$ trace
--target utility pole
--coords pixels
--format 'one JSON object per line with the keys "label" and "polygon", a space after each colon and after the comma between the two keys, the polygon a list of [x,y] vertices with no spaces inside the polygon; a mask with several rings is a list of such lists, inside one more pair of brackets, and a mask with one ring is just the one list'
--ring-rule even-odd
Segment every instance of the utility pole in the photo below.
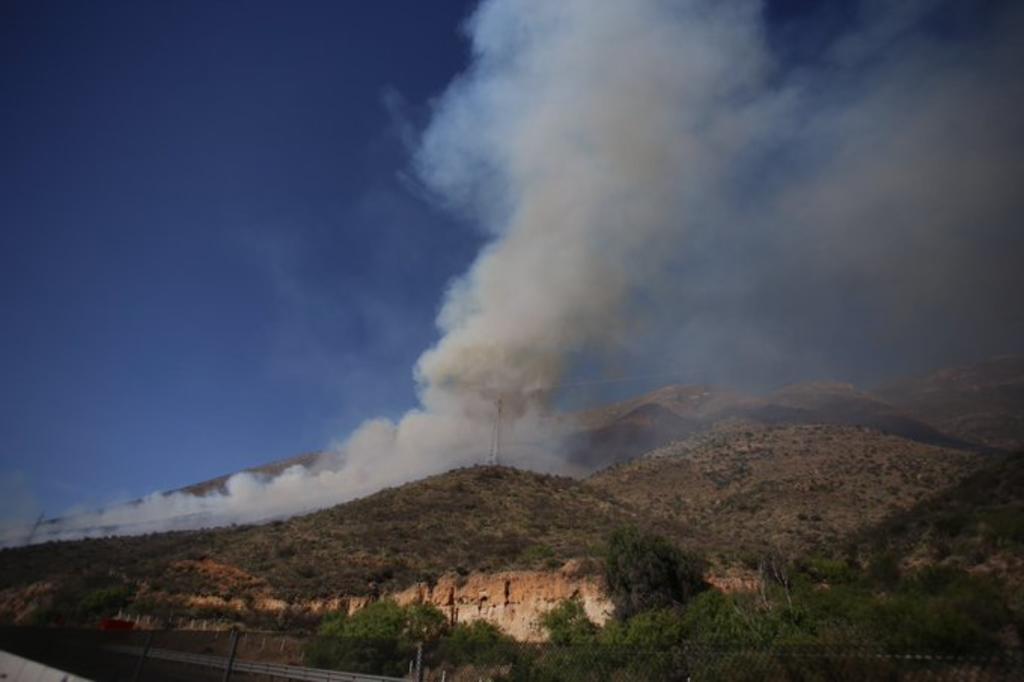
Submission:
{"label": "utility pole", "polygon": [[488,461],[489,465],[494,466],[498,465],[500,453],[501,441],[502,400],[499,396],[496,403],[496,416],[492,436],[492,440],[490,453]]}
{"label": "utility pole", "polygon": [[40,526],[44,522],[45,513],[41,513],[31,528],[29,532],[27,537],[24,542],[25,545],[31,544],[31,542]]}
{"label": "utility pole", "polygon": [[239,631],[233,627],[230,632],[229,647],[229,652],[223,675],[222,682],[229,682],[234,667],[239,637]]}

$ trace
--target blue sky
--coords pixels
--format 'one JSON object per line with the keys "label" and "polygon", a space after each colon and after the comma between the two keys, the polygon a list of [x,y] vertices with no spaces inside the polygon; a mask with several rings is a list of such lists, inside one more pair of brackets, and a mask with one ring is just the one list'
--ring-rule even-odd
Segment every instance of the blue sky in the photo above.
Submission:
{"label": "blue sky", "polygon": [[408,162],[402,130],[425,116],[428,102],[465,63],[467,46],[457,33],[469,3],[165,2],[5,2],[0,31],[3,147],[0,153],[0,287],[5,331],[0,337],[0,467],[15,485],[29,484],[44,511],[176,486],[321,446],[366,416],[401,411],[415,400],[409,367],[434,335],[433,318],[443,284],[468,263],[479,242],[475,232],[440,213],[408,190],[399,175]]}
{"label": "blue sky", "polygon": [[[431,104],[469,63],[469,46],[460,29],[474,2],[203,2],[6,2],[0,10],[0,402],[0,494],[3,514],[59,513],[73,505],[100,504],[176,487],[329,444],[371,416],[397,417],[417,402],[410,369],[437,337],[434,319],[447,284],[471,265],[486,233],[428,197],[411,166],[412,151],[431,114]],[[723,331],[756,323],[777,330],[803,359],[829,346],[821,367],[849,367],[849,377],[869,375],[879,367],[922,366],[994,351],[1018,350],[1024,323],[1014,317],[1014,335],[993,333],[1005,312],[965,296],[961,306],[977,336],[962,335],[922,352],[916,336],[879,361],[870,298],[851,273],[821,273],[819,282],[766,280],[774,299],[704,299],[706,308],[734,310],[735,319],[716,319]],[[806,71],[827,85],[836,42],[861,21],[851,2],[774,1],[764,8],[769,43],[783,79],[799,82]],[[976,4],[924,1],[907,4],[936,6],[903,32],[941,38],[941,54],[955,55],[1004,3]],[[749,254],[709,238],[707,259],[679,265],[702,277],[734,266]],[[824,110],[860,96],[856,78],[884,71],[873,56],[846,73],[837,92],[813,103]],[[996,226],[976,252],[1011,259],[1020,239]],[[619,365],[641,372],[664,369],[663,355],[644,345]],[[708,368],[705,354],[723,345],[711,332],[694,349],[689,367]],[[782,153],[745,169],[754,182],[773,177]],[[1003,264],[981,270],[996,288],[1020,278]],[[917,326],[923,335],[948,326],[949,311],[939,309]],[[692,286],[678,296],[694,311],[701,306]],[[679,325],[691,343],[697,319]],[[738,364],[722,377],[750,372]],[[848,331],[859,314],[865,323]]]}

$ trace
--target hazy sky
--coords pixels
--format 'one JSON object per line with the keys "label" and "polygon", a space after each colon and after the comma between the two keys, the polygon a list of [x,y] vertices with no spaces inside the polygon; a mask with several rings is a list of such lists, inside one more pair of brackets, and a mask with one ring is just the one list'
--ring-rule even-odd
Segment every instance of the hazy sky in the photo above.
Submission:
{"label": "hazy sky", "polygon": [[[439,336],[434,323],[449,281],[465,272],[494,230],[494,197],[452,203],[450,178],[423,170],[424,158],[453,154],[452,130],[492,154],[505,151],[481,132],[436,124],[436,99],[472,61],[462,26],[474,2],[136,2],[6,2],[0,12],[0,488],[4,516],[46,513],[174,488],[265,461],[323,447],[371,417],[397,418],[417,402],[410,369]],[[673,371],[697,379],[764,384],[824,376],[858,381],[1019,348],[1024,335],[1020,304],[1006,299],[1020,282],[1020,203],[1000,187],[1020,168],[1019,75],[1007,68],[1020,53],[1019,15],[1008,4],[924,1],[861,3],[778,0],[746,19],[764,40],[762,56],[739,60],[739,43],[722,63],[753,64],[748,87],[725,70],[727,101],[689,109],[705,115],[746,112],[712,133],[750,142],[709,186],[719,203],[700,204],[701,219],[686,214],[688,247],[673,240],[664,275],[649,287],[624,290],[637,312],[653,305],[626,342],[569,356],[569,374]],[[921,207],[933,212],[934,235],[919,235]],[[477,45],[492,56],[511,46]],[[835,225],[824,237],[805,226]],[[487,26],[477,26],[476,41],[487,43]],[[513,108],[483,110],[497,120]]]}

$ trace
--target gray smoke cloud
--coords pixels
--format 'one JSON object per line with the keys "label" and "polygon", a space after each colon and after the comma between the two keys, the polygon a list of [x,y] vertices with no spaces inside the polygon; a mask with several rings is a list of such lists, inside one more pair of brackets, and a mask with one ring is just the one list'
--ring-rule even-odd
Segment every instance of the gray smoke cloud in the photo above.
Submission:
{"label": "gray smoke cloud", "polygon": [[863,2],[856,25],[809,63],[789,66],[771,46],[760,3],[753,0],[559,0],[487,0],[467,23],[473,61],[439,99],[414,159],[420,179],[440,201],[478,222],[491,238],[468,272],[450,284],[437,317],[441,339],[421,356],[414,370],[422,404],[397,421],[373,419],[339,442],[317,470],[294,468],[269,481],[244,473],[230,479],[226,495],[153,495],[139,504],[80,514],[45,531],[48,538],[212,525],[299,513],[486,458],[498,397],[506,408],[504,462],[547,471],[568,471],[556,448],[564,423],[546,416],[558,385],[580,367],[679,368],[702,380],[755,384],[822,374],[861,377],[957,357],[1020,349],[1024,340],[1024,314],[1007,297],[1021,287],[1022,145],[1022,80],[1012,77],[1022,60],[1022,11],[1010,7],[974,35],[951,38],[917,28],[938,2]]}

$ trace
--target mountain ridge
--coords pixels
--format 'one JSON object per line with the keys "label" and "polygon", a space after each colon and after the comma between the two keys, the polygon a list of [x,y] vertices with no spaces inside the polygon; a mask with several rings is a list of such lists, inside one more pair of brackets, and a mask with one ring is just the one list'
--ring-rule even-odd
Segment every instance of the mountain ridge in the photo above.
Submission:
{"label": "mountain ridge", "polygon": [[[567,439],[566,447],[568,461],[592,472],[609,465],[628,460],[647,451],[710,429],[718,422],[735,418],[765,424],[828,424],[864,426],[929,444],[962,449],[1011,450],[1024,447],[1024,356],[1008,355],[937,370],[931,373],[890,382],[871,390],[862,390],[850,383],[820,380],[784,385],[764,395],[748,394],[732,388],[703,384],[671,384],[618,402],[561,416],[580,425]],[[945,416],[946,402],[953,402],[963,412],[965,377],[975,377],[983,386],[1005,391],[998,409],[991,410],[988,419],[992,426],[988,432],[958,428],[956,421]],[[198,495],[225,491],[226,480],[239,472],[270,478],[295,465],[311,468],[327,453],[315,451],[268,462],[170,491]],[[955,393],[943,401],[943,386]],[[935,396],[930,403],[921,394]],[[940,404],[937,410],[928,409],[934,403]]]}

